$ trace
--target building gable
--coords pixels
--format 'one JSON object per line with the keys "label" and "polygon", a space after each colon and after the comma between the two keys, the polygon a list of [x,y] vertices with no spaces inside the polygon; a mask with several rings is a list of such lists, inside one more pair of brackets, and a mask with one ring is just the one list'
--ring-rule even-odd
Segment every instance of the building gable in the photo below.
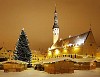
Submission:
{"label": "building gable", "polygon": [[85,41],[83,48],[84,53],[82,53],[87,55],[90,54],[92,56],[96,55],[97,49],[96,43],[93,35],[92,31],[89,31],[89,33]]}

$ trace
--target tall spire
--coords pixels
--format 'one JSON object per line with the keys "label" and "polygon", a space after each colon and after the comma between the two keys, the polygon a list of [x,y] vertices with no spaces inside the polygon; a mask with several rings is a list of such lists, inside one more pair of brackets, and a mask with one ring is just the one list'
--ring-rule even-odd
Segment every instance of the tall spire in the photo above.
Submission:
{"label": "tall spire", "polygon": [[59,31],[58,20],[56,8],[56,4],[55,3],[55,7],[54,16],[54,24],[52,30],[53,28],[53,44],[54,44],[58,41],[59,37]]}
{"label": "tall spire", "polygon": [[58,20],[56,8],[56,4],[55,3],[55,7],[54,16],[54,23],[53,28],[59,28],[58,24]]}

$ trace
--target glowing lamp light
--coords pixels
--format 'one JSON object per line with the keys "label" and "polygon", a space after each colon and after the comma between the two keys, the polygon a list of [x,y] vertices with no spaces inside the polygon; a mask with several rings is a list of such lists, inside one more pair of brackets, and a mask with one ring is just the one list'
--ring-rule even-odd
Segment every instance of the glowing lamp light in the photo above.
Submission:
{"label": "glowing lamp light", "polygon": [[50,48],[47,49],[50,50]]}
{"label": "glowing lamp light", "polygon": [[79,46],[75,46],[74,49],[75,54],[76,53],[79,52],[80,49]]}
{"label": "glowing lamp light", "polygon": [[60,53],[58,49],[56,49],[55,52],[56,56],[57,55]]}
{"label": "glowing lamp light", "polygon": [[48,56],[51,56],[52,54],[52,52],[50,51],[48,51]]}
{"label": "glowing lamp light", "polygon": [[65,53],[67,53],[67,50],[65,49],[62,51]]}
{"label": "glowing lamp light", "polygon": [[74,50],[78,50],[79,48],[78,47],[74,47]]}

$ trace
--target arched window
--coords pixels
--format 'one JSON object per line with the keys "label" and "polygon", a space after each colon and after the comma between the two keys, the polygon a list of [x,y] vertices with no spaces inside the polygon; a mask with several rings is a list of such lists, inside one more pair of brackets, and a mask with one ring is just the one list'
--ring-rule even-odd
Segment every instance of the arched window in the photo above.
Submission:
{"label": "arched window", "polygon": [[75,53],[75,57],[76,59],[76,55]]}
{"label": "arched window", "polygon": [[69,56],[70,58],[70,55]]}
{"label": "arched window", "polygon": [[72,59],[72,54],[71,57]]}

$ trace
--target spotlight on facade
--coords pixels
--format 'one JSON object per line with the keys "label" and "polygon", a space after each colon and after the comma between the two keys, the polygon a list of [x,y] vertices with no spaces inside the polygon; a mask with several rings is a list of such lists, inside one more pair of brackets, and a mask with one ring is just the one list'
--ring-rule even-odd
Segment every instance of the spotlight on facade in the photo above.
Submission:
{"label": "spotlight on facade", "polygon": [[52,52],[50,51],[48,51],[48,56],[52,56]]}
{"label": "spotlight on facade", "polygon": [[63,50],[64,53],[67,53],[67,49],[65,47]]}
{"label": "spotlight on facade", "polygon": [[74,45],[74,51],[75,53],[79,52],[80,47],[76,45],[75,47]]}
{"label": "spotlight on facade", "polygon": [[83,39],[79,39],[76,44],[78,45],[82,45],[84,42],[84,40]]}
{"label": "spotlight on facade", "polygon": [[56,56],[57,55],[61,53],[60,52],[57,48],[55,51]]}

